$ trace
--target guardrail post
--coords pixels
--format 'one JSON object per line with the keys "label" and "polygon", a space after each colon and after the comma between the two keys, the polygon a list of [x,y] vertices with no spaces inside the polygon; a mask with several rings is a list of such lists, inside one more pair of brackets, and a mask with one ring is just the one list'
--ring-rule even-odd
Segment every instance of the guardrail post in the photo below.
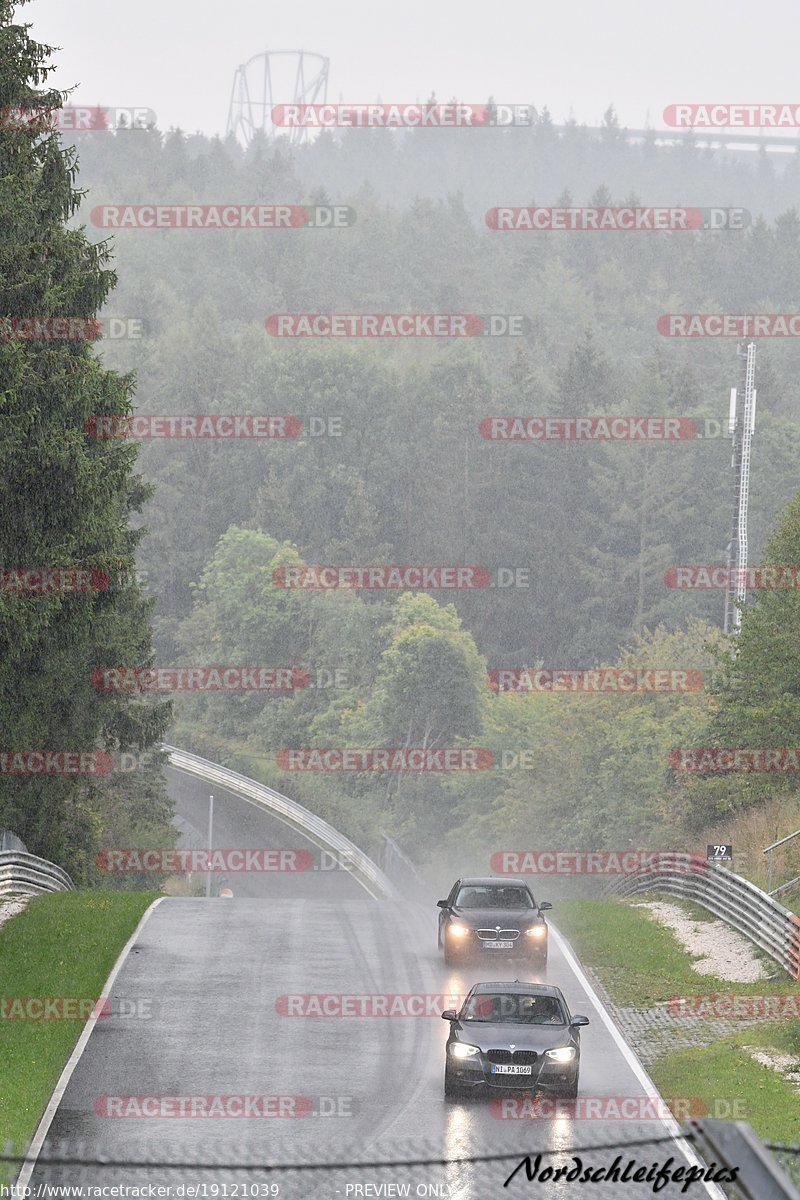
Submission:
{"label": "guardrail post", "polygon": [[800,835],[800,830],[799,830],[777,841],[763,850],[762,853],[768,853],[768,877],[767,892],[772,895],[773,851],[778,847],[784,845]]}

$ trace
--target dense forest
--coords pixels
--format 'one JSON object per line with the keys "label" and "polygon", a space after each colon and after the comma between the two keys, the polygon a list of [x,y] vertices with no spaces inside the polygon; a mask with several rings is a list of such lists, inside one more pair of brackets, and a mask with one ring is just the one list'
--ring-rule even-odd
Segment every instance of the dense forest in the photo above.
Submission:
{"label": "dense forest", "polygon": [[[29,296],[25,311],[141,320],[142,336],[68,349],[0,344],[0,356],[74,357],[116,384],[118,402],[79,406],[82,414],[288,414],[301,418],[302,432],[292,438],[142,438],[136,467],[143,477],[125,504],[135,527],[111,553],[138,557],[128,603],[152,606],[154,638],[105,632],[73,662],[86,668],[68,709],[79,713],[92,671],[122,666],[297,666],[318,684],[281,693],[176,693],[170,740],[267,780],[329,819],[370,851],[385,828],[420,862],[448,848],[488,870],[488,852],[503,845],[683,847],[715,817],[762,803],[777,790],[795,792],[794,776],[687,776],[670,766],[675,746],[712,745],[794,745],[798,732],[797,594],[755,593],[744,618],[734,673],[731,641],[721,635],[723,592],[669,587],[664,576],[677,564],[725,564],[732,519],[731,444],[725,434],[729,389],[742,381],[736,339],[664,338],[657,329],[661,314],[800,312],[799,154],[768,157],[630,142],[609,109],[603,130],[555,129],[545,110],[528,129],[327,132],[299,148],[257,137],[251,146],[158,129],[75,134],[83,206],[73,214],[66,197],[47,219],[69,218],[64,246],[93,265],[92,286],[46,293],[44,311]],[[750,505],[750,562],[800,563],[798,345],[790,338],[758,342],[758,413]],[[622,204],[744,207],[751,217],[745,229],[684,232],[508,232],[489,228],[484,213],[495,205]],[[98,206],[152,204],[348,204],[356,218],[347,228],[201,230],[102,228],[90,218]],[[526,318],[518,337],[277,338],[265,326],[274,313],[502,313]],[[92,830],[75,842],[28,822],[31,849],[54,853],[88,875],[91,848],[155,837],[169,844],[168,809],[150,767],[143,778],[111,777]],[[707,686],[685,694],[625,695],[501,694],[486,679],[497,668],[587,669],[600,664],[702,672]],[[481,421],[496,415],[693,417],[699,435],[670,441],[492,441],[481,435]],[[485,747],[496,766],[471,772],[293,772],[285,769],[287,747]],[[280,568],[322,565],[472,565],[488,571],[495,586],[458,590],[294,589],[281,586]],[[102,693],[96,703],[134,704],[140,729],[94,728],[101,744],[120,750],[153,746],[167,719],[162,692]],[[82,454],[99,463],[132,453],[133,441],[84,437]],[[113,293],[96,273],[110,251],[118,280]],[[23,545],[3,541],[3,561],[22,560]],[[135,371],[133,410],[122,401]],[[12,289],[1,309],[20,314]]]}

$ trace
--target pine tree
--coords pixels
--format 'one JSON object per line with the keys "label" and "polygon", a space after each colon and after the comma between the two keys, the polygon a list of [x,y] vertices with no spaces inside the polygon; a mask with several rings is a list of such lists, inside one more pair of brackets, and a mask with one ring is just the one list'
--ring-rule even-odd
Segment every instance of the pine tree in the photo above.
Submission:
{"label": "pine tree", "polygon": [[[99,666],[148,663],[150,654],[149,608],[135,577],[135,546],[141,534],[128,525],[149,494],[133,467],[137,450],[124,439],[101,440],[92,434],[91,419],[100,416],[122,417],[131,412],[132,378],[106,370],[87,340],[31,340],[12,336],[20,319],[73,317],[93,320],[116,282],[107,244],[91,245],[82,231],[67,227],[83,199],[76,187],[76,151],[61,146],[58,134],[41,112],[60,108],[64,96],[46,87],[51,49],[30,39],[28,25],[16,23],[12,0],[0,1],[0,320],[6,332],[0,340],[0,589],[0,752],[59,751],[94,752],[145,749],[160,740],[170,715],[167,705],[145,703],[128,694],[97,691],[92,685],[92,670]],[[114,776],[9,773],[21,761],[0,757],[0,826],[18,833],[30,850],[82,872],[99,838],[110,836],[105,814],[114,810]],[[9,572],[21,569],[94,572],[86,590],[33,593],[19,589]],[[168,828],[169,805],[160,787],[141,818],[151,825],[161,822]]]}

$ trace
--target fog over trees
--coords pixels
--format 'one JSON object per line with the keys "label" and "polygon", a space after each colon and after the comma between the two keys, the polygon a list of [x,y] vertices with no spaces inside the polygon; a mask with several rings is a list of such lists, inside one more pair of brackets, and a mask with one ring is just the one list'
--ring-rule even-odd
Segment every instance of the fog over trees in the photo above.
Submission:
{"label": "fog over trees", "polygon": [[[297,147],[258,136],[251,145],[156,129],[43,136],[30,130],[0,130],[2,243],[0,315],[110,315],[142,321],[143,337],[84,344],[0,341],[0,414],[11,434],[0,441],[0,551],[7,567],[33,560],[122,572],[126,583],[92,598],[1,596],[0,704],[5,744],[98,747],[113,753],[154,748],[171,717],[161,693],[97,692],[91,671],[129,665],[296,665],[331,683],[283,696],[254,692],[175,695],[172,741],[273,783],[374,851],[385,828],[419,861],[446,827],[467,856],[501,820],[506,835],[553,846],[684,845],[716,815],[764,803],[767,789],[745,778],[691,778],[669,768],[674,746],[760,744],[777,728],[785,746],[797,743],[796,594],[759,593],[743,618],[735,688],[725,674],[732,650],[721,635],[723,592],[669,588],[663,576],[677,564],[724,564],[733,516],[727,390],[741,381],[735,338],[673,339],[658,333],[658,317],[671,313],[800,312],[800,160],[630,142],[611,108],[599,133],[574,124],[559,133],[544,109],[530,128],[405,132],[347,130]],[[20,783],[0,775],[0,823],[87,879],[99,845],[171,842],[170,813],[155,767],[130,779]],[[800,562],[797,474],[800,354],[795,338],[759,342],[758,409],[750,507],[750,562]],[[674,232],[510,232],[488,228],[484,213],[495,205],[625,205],[746,208],[747,228]],[[357,217],[349,228],[265,230],[120,229],[112,234],[89,217],[96,206],[144,203],[350,205]],[[408,339],[274,338],[264,324],[275,313],[434,313],[522,315],[522,336]],[[497,694],[486,680],[496,668],[590,668],[603,665],[716,673],[714,684],[682,695]],[[291,590],[274,583],[282,565],[471,564],[514,584],[453,591]],[[275,757],[285,747],[476,746],[493,752],[494,770],[462,773],[282,772]],[[89,416],[130,414],[298,414],[302,435],[283,439],[142,439],[97,439],[84,430]],[[695,419],[699,436],[673,441],[490,441],[479,424],[497,414],[538,417],[647,416]],[[42,84],[40,51],[31,43],[16,46],[12,78],[0,82],[0,107],[32,105]],[[0,0],[0,30],[8,48],[10,3]],[[501,765],[532,751],[531,767]]]}

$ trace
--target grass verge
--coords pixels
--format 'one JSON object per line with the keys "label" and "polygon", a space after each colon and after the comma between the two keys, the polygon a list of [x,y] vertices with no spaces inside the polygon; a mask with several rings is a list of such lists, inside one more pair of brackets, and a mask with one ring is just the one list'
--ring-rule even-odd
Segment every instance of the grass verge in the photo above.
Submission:
{"label": "grass verge", "polygon": [[[800,996],[800,985],[772,960],[763,956],[775,978],[749,983],[737,983],[698,973],[692,968],[693,957],[685,952],[673,933],[631,902],[618,899],[560,901],[554,910],[554,919],[583,962],[595,974],[613,1002],[624,1007],[645,1008],[663,1003],[676,995],[721,994],[725,996],[778,995]],[[680,1025],[675,1028],[675,1046],[651,1062],[647,1068],[663,1097],[680,1101],[674,1110],[680,1121],[688,1115],[747,1121],[763,1140],[797,1143],[800,1126],[800,1090],[776,1070],[755,1061],[749,1049],[790,1057],[800,1063],[800,1032],[795,1019],[781,1022],[747,1023],[734,1033],[723,1033],[708,1046],[680,1045]],[[705,921],[709,917],[693,909],[691,915]],[[708,1031],[713,1034],[713,1021],[708,1021]],[[636,900],[658,898],[656,893]]]}
{"label": "grass verge", "polygon": [[[728,995],[800,993],[800,986],[776,963],[754,948],[755,953],[766,961],[768,972],[776,977],[749,983],[735,983],[710,975],[701,975],[691,967],[695,959],[684,950],[671,930],[653,920],[644,910],[625,900],[610,898],[599,900],[566,900],[558,902],[553,911],[554,922],[568,939],[583,962],[594,970],[611,999],[621,1006],[647,1007],[666,1001],[677,995],[718,992]],[[677,899],[652,894],[637,897],[636,902],[652,899],[666,899],[678,905]],[[702,919],[708,920],[710,915],[704,912]]]}
{"label": "grass verge", "polygon": [[[147,908],[160,893],[77,891],[33,897],[24,911],[0,927],[0,988],[8,1006],[13,997],[97,998],[120,952]],[[0,1148],[9,1143],[18,1154],[32,1136],[60,1074],[83,1028],[84,1020],[44,1019],[1,1020],[0,1031]],[[6,1177],[15,1178],[18,1169],[12,1166]]]}
{"label": "grass verge", "polygon": [[800,1119],[800,1094],[794,1086],[773,1069],[756,1061],[748,1051],[749,1047],[798,1056],[798,1035],[785,1025],[759,1025],[705,1047],[692,1047],[662,1055],[650,1068],[650,1074],[664,1097],[689,1097],[701,1103],[691,1105],[691,1115],[746,1121],[762,1139],[784,1144],[797,1142]]}

